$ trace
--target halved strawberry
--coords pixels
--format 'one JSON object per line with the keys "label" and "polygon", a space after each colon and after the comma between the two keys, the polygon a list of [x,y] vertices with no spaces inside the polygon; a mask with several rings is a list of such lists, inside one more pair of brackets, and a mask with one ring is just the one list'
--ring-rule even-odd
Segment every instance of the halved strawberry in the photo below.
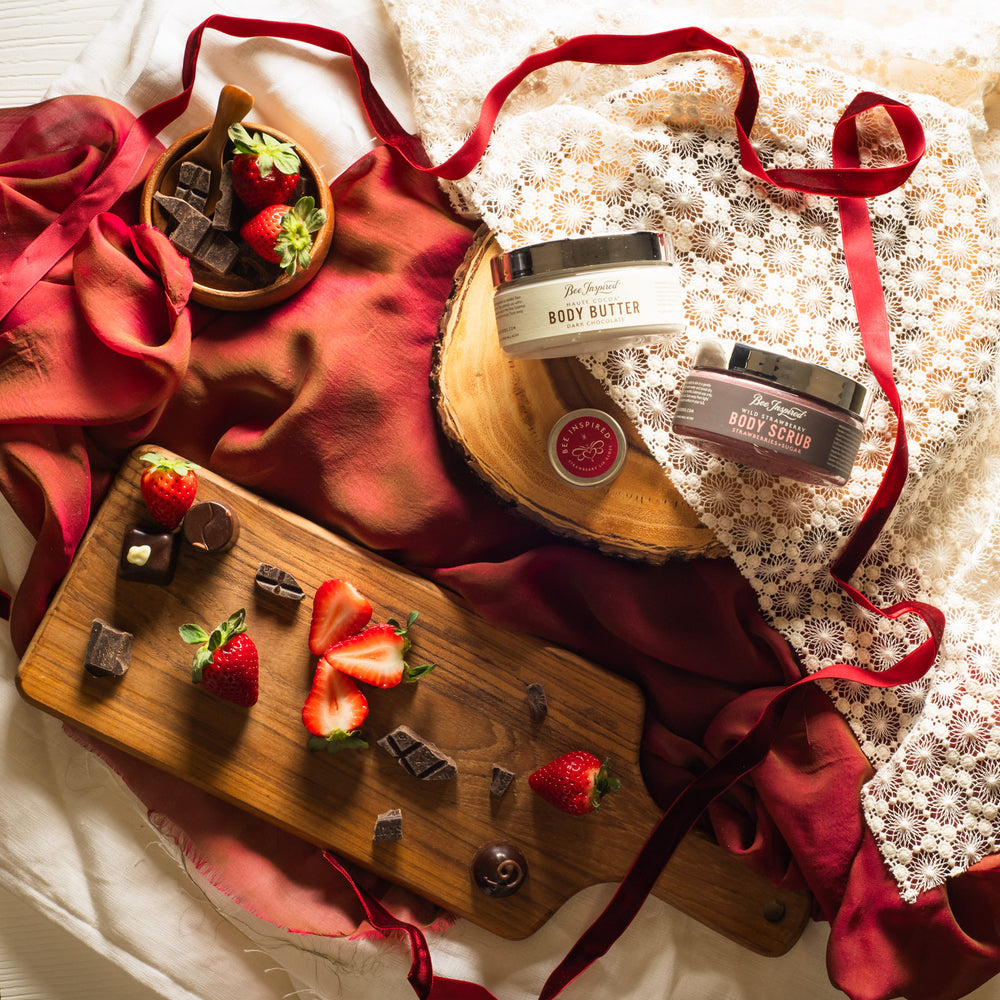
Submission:
{"label": "halved strawberry", "polygon": [[343,579],[330,579],[321,584],[314,597],[309,636],[309,649],[316,656],[322,655],[328,647],[362,630],[370,621],[373,607],[351,582]]}
{"label": "halved strawberry", "polygon": [[366,698],[353,680],[339,671],[323,657],[319,659],[310,690],[302,710],[302,722],[311,735],[307,746],[312,750],[324,749],[331,753],[346,748],[367,748],[368,744],[356,731],[364,723],[369,711]]}
{"label": "halved strawberry", "polygon": [[416,680],[434,668],[435,664],[424,664],[411,668],[404,659],[411,646],[408,630],[416,619],[418,612],[411,612],[404,627],[393,618],[384,624],[376,624],[329,647],[323,654],[323,659],[337,669],[359,681],[381,688],[393,687],[404,681]]}

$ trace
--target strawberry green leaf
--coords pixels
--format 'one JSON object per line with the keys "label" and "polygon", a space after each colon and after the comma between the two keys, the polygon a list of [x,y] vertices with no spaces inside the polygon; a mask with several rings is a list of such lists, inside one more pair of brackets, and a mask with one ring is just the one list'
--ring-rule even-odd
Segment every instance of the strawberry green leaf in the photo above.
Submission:
{"label": "strawberry green leaf", "polygon": [[184,642],[191,644],[202,644],[207,643],[209,636],[201,626],[196,624],[184,624],[179,627],[178,631]]}
{"label": "strawberry green leaf", "polygon": [[427,663],[413,667],[405,664],[402,680],[404,682],[413,682],[419,679],[436,668],[436,664],[432,663]]}
{"label": "strawberry green leaf", "polygon": [[349,733],[339,729],[326,737],[312,735],[307,742],[307,748],[311,751],[325,751],[329,753],[336,753],[343,749],[369,749],[369,744],[355,733]]}
{"label": "strawberry green leaf", "polygon": [[182,476],[189,471],[195,471],[199,469],[198,465],[187,460],[170,458],[156,452],[147,452],[140,456],[140,460],[146,462],[156,469],[162,469],[173,471]]}
{"label": "strawberry green leaf", "polygon": [[282,217],[280,232],[275,242],[274,251],[279,256],[281,265],[287,274],[292,275],[300,268],[307,269],[311,262],[311,252],[313,244],[313,234],[325,225],[327,217],[324,210],[315,208],[315,200],[309,196],[304,196]]}
{"label": "strawberry green leaf", "polygon": [[278,139],[270,134],[256,132],[251,135],[242,124],[237,123],[229,127],[229,137],[233,143],[235,152],[256,157],[258,171],[262,177],[267,177],[273,168],[284,174],[295,174],[300,170],[301,162],[293,144]]}
{"label": "strawberry green leaf", "polygon": [[202,646],[196,652],[192,662],[192,679],[194,683],[200,683],[202,679],[205,668],[212,662],[212,654],[206,647]]}

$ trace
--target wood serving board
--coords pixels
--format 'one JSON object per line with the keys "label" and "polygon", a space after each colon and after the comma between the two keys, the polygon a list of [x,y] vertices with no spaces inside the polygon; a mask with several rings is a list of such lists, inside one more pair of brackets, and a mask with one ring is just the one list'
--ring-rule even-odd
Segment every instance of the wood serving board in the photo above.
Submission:
{"label": "wood serving board", "polygon": [[[18,690],[32,704],[156,766],[363,866],[508,939],[527,937],[575,892],[593,883],[620,881],[660,814],[645,789],[637,763],[644,702],[635,686],[571,654],[530,637],[491,626],[436,586],[202,469],[198,500],[220,500],[238,515],[242,529],[234,548],[212,556],[183,543],[174,579],[167,587],[126,580],[116,574],[123,534],[146,519],[138,487],[141,447],[126,461],[19,667]],[[350,578],[372,602],[376,621],[418,610],[409,662],[436,662],[438,668],[416,683],[369,694],[368,749],[314,754],[307,749],[301,711],[315,663],[307,644],[312,597],[323,579]],[[688,836],[662,876],[655,892],[673,905],[757,952],[780,955],[797,939],[808,916],[809,896],[776,890],[723,850],[699,836]],[[180,640],[177,626],[195,620],[210,628],[243,606],[261,658],[260,699],[250,710],[219,700],[190,683],[191,648]],[[563,752],[580,747],[607,758],[624,784],[595,814],[571,818],[544,802],[527,787],[529,771]],[[530,874],[519,892],[505,899],[488,898],[471,882],[470,863],[479,846],[496,839],[513,842],[526,854]],[[375,742],[402,723],[455,759],[459,773],[453,781],[422,781],[410,775]],[[134,634],[131,667],[121,679],[95,678],[82,667],[90,628],[96,617]],[[307,597],[296,605],[260,593],[253,580],[262,561],[294,575]],[[403,810],[403,840],[373,844],[375,816],[394,807]],[[525,687],[534,682],[544,685],[550,708],[542,723],[530,720]],[[503,798],[490,797],[490,776],[494,762],[514,770],[516,777]]]}
{"label": "wood serving board", "polygon": [[[432,375],[437,412],[444,433],[493,492],[551,530],[614,555],[658,564],[674,558],[723,555],[725,550],[673,486],[663,469],[649,452],[630,419],[575,357],[535,360],[511,359],[500,349],[494,312],[490,261],[501,252],[489,229],[481,226],[456,277],[455,288],[441,320]],[[547,457],[547,438],[554,423],[566,413],[581,408],[595,408],[613,416],[625,432],[629,450],[621,473],[608,485],[582,488],[565,483],[550,467]]]}

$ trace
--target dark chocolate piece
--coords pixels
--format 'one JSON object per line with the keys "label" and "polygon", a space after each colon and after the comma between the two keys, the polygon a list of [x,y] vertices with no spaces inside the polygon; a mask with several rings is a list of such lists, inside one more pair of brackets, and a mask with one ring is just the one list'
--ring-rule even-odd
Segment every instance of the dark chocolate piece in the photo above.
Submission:
{"label": "dark chocolate piece", "polygon": [[290,573],[272,565],[262,562],[259,566],[255,579],[256,586],[265,592],[279,598],[296,602],[304,599],[304,592],[296,580]]}
{"label": "dark chocolate piece", "polygon": [[212,500],[194,504],[186,513],[181,526],[184,538],[195,548],[201,551],[214,554],[226,551],[236,542],[240,532],[240,523],[235,511],[220,502]]}
{"label": "dark chocolate piece", "polygon": [[267,262],[250,250],[240,252],[233,266],[233,274],[257,286],[266,286],[274,283],[283,273],[281,268],[276,264]]}
{"label": "dark chocolate piece", "polygon": [[154,199],[168,217],[173,221],[174,225],[168,228],[168,237],[173,245],[180,251],[191,258],[194,254],[210,229],[211,223],[207,216],[186,201],[175,196],[167,196],[158,192],[154,195]]}
{"label": "dark chocolate piece", "polygon": [[524,855],[515,845],[499,842],[492,842],[481,847],[475,855],[472,866],[472,877],[478,888],[486,895],[492,898],[500,898],[509,896],[518,891],[528,875],[528,865]]}
{"label": "dark chocolate piece", "polygon": [[402,757],[422,745],[422,740],[408,726],[400,725],[377,742],[392,756],[398,758]]}
{"label": "dark chocolate piece", "polygon": [[212,228],[223,231],[232,231],[236,229],[235,214],[236,202],[234,198],[232,179],[232,160],[227,160],[223,165],[220,175],[219,192],[212,216]]}
{"label": "dark chocolate piece", "polygon": [[502,797],[507,790],[514,778],[514,772],[500,765],[494,764],[492,770],[490,790],[490,794],[495,797]]}
{"label": "dark chocolate piece", "polygon": [[218,274],[226,274],[231,270],[239,254],[239,246],[225,234],[209,226],[195,250],[190,255],[193,261]]}
{"label": "dark chocolate piece", "polygon": [[173,245],[193,261],[219,274],[229,273],[239,255],[239,246],[223,233],[212,228],[212,221],[189,202],[175,196],[166,196],[159,192],[154,195],[154,199],[168,217],[173,221],[174,225],[168,228],[168,237]]}
{"label": "dark chocolate piece", "polygon": [[394,758],[411,774],[423,780],[447,780],[455,777],[457,773],[455,761],[437,748],[434,744],[424,740],[406,726],[400,726],[378,741],[378,745]]}
{"label": "dark chocolate piece", "polygon": [[402,839],[402,814],[400,809],[396,808],[379,814],[376,821],[373,836],[373,842],[398,841]]}
{"label": "dark chocolate piece", "polygon": [[211,187],[211,171],[202,165],[189,161],[185,161],[180,164],[175,196],[187,202],[199,211],[204,212]]}
{"label": "dark chocolate piece", "polygon": [[129,530],[124,535],[119,562],[118,574],[123,578],[136,581],[161,585],[170,584],[175,571],[180,537],[179,532],[149,532],[137,527]]}
{"label": "dark chocolate piece", "polygon": [[200,217],[207,218],[204,214],[182,198],[166,195],[160,192],[156,192],[153,197],[155,201],[171,222],[178,224]]}
{"label": "dark chocolate piece", "polygon": [[130,666],[133,635],[129,632],[117,629],[102,619],[95,619],[92,623],[85,655],[84,665],[87,671],[98,677],[121,677],[126,673]]}
{"label": "dark chocolate piece", "polygon": [[536,722],[541,722],[546,717],[548,709],[547,702],[547,698],[543,686],[539,683],[533,683],[527,686],[527,693],[529,712],[532,720]]}

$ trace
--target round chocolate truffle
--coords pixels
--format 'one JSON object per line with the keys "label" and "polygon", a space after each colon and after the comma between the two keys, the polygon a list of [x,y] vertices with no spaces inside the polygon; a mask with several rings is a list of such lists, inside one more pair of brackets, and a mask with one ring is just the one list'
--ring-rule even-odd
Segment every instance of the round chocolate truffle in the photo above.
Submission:
{"label": "round chocolate truffle", "polygon": [[221,502],[215,501],[198,502],[190,508],[183,519],[182,529],[185,539],[195,548],[204,552],[215,553],[226,551],[236,542],[240,529],[239,521],[235,512]]}
{"label": "round chocolate truffle", "polygon": [[488,897],[507,897],[518,891],[528,875],[528,868],[526,858],[520,850],[512,844],[500,842],[491,842],[480,848],[473,859],[472,876],[477,887]]}

